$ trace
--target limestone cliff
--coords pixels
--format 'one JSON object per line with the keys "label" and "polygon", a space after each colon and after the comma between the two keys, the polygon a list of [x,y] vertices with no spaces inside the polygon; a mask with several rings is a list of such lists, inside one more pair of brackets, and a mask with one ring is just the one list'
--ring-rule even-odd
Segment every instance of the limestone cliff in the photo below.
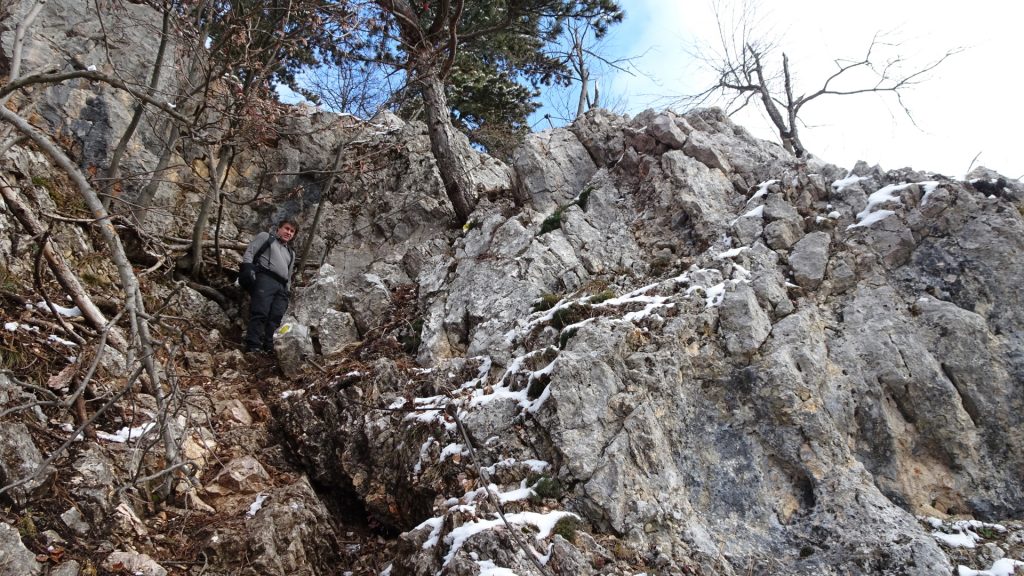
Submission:
{"label": "limestone cliff", "polygon": [[[470,161],[479,204],[468,223],[454,222],[422,125],[385,114],[369,121],[283,106],[273,138],[238,155],[224,179],[224,208],[215,219],[217,268],[200,278],[189,276],[185,241],[201,201],[206,151],[187,139],[179,144],[150,216],[138,223],[113,210],[153,312],[164,404],[132,383],[137,359],[73,316],[66,321],[41,299],[66,305],[62,287],[41,271],[46,241],[68,262],[105,314],[117,319],[121,297],[118,277],[64,172],[31,143],[14,142],[0,156],[0,291],[4,323],[0,380],[0,574],[232,574],[549,575],[955,574],[958,565],[1010,574],[1024,559],[1024,299],[1024,185],[979,168],[964,181],[926,172],[859,165],[848,171],[816,158],[797,160],[779,146],[754,138],[717,110],[646,112],[630,118],[595,109],[566,128],[532,134],[507,165],[480,153]],[[250,236],[284,214],[308,228],[318,210],[322,221],[312,241],[313,264],[299,279],[273,361],[245,359],[235,349],[244,302],[230,272]],[[133,101],[105,84],[79,81],[35,88],[10,104],[61,145],[82,169],[103,167],[130,117]],[[99,26],[79,4],[47,2],[26,61],[37,70],[105,60],[143,81],[153,47],[130,33],[157,25],[156,11],[131,3],[103,26],[126,30],[117,51],[94,41]],[[159,131],[150,126],[128,150],[125,172],[145,175],[159,157]],[[184,461],[177,471],[154,446],[175,437]],[[14,6],[1,38],[7,55],[17,19],[33,2]],[[26,229],[26,212],[48,223],[46,238]],[[89,414],[99,432],[70,437]],[[169,475],[182,480],[169,495],[157,486]],[[130,202],[140,192],[129,180],[121,198]],[[338,167],[333,187],[321,177]],[[169,71],[166,91],[181,80]]]}

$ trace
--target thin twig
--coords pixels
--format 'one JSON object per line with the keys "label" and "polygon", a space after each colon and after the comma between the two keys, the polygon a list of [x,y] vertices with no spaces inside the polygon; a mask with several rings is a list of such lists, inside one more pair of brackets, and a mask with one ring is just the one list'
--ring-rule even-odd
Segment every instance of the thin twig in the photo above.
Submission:
{"label": "thin twig", "polygon": [[477,458],[472,442],[465,427],[457,414],[458,410],[456,404],[449,404],[446,413],[454,419],[466,443],[471,458],[481,478],[485,483],[485,489],[488,499],[495,507],[500,518],[505,525],[511,537],[529,558],[542,576],[550,576],[550,574],[536,556],[532,549],[527,546],[521,539],[516,529],[509,523],[504,514],[502,505],[492,492],[490,488],[491,483],[489,477]]}

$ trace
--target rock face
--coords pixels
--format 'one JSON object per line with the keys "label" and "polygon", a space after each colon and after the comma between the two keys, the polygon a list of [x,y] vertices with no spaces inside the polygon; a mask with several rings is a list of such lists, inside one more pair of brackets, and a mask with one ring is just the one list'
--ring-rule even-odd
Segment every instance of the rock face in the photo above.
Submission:
{"label": "rock face", "polygon": [[[681,117],[650,112],[629,120],[596,113],[530,141],[514,163],[530,203],[519,210],[485,202],[474,215],[475,226],[454,244],[451,257],[437,256],[416,275],[424,319],[418,358],[430,375],[414,377],[390,363],[377,365],[365,381],[331,397],[298,398],[285,409],[296,449],[325,482],[352,489],[379,522],[406,532],[392,574],[475,573],[488,562],[528,571],[486,503],[484,469],[512,522],[565,554],[555,574],[596,574],[637,561],[672,573],[951,574],[953,568],[942,547],[914,515],[995,520],[1023,514],[1024,410],[1021,296],[1024,188],[1012,182],[1000,198],[988,198],[966,183],[928,174],[883,171],[860,165],[849,174],[819,161],[796,161],[774,146],[753,139],[714,110]],[[580,534],[548,540],[556,511],[567,512],[591,535],[618,542],[619,555]],[[366,407],[372,405],[409,412],[402,418]]]}
{"label": "rock face", "polygon": [[[296,282],[285,330],[274,340],[278,367],[294,388],[272,395],[263,372],[244,391],[190,392],[178,418],[182,451],[205,484],[186,513],[221,513],[221,521],[193,523],[196,546],[218,574],[344,574],[340,561],[363,553],[339,535],[340,515],[357,515],[364,529],[386,543],[386,574],[403,575],[529,573],[539,557],[552,574],[877,574],[952,575],[960,553],[947,549],[951,534],[990,538],[996,521],[1024,516],[1024,220],[1024,186],[979,169],[967,183],[931,174],[858,165],[850,172],[755,139],[715,109],[686,113],[647,111],[631,118],[594,110],[566,128],[531,135],[508,166],[482,155],[474,180],[479,203],[469,222],[454,224],[423,125],[390,116],[355,123],[319,111],[288,115],[276,140],[239,155],[225,183],[225,195],[266,187],[282,202],[228,209],[220,224],[226,237],[241,242],[268,222],[289,214],[305,224],[320,207],[323,224],[312,242],[316,274]],[[164,521],[154,503],[110,484],[123,469],[139,472],[156,451],[110,450],[91,438],[68,452],[55,479],[44,473],[3,495],[21,509],[55,480],[69,483],[58,513],[74,535],[100,539],[109,569],[163,573],[161,540],[150,535]],[[130,116],[131,103],[105,89],[79,82],[38,90],[40,121],[71,140],[81,165],[102,164]],[[64,55],[103,60],[92,21],[72,3],[48,2],[39,26],[52,32],[74,21],[62,52],[34,39],[26,55],[31,69],[62,68]],[[40,408],[13,411],[0,422],[0,482],[24,478],[44,461],[27,431],[50,424]],[[32,149],[16,144],[3,152],[3,169],[32,205],[55,212],[55,201],[37,174],[48,162]],[[183,231],[199,200],[184,172],[171,174],[155,205],[185,209],[147,223],[150,232]],[[40,536],[9,526],[5,510],[0,527],[5,562],[20,574],[41,572],[33,551],[48,550]],[[228,329],[230,309],[211,306],[200,291],[179,285],[153,297],[179,300],[187,320]],[[184,386],[239,372],[242,359],[188,351]],[[0,212],[0,256],[13,274],[32,274],[17,246],[29,242],[7,208]],[[126,160],[126,171],[145,173],[155,162],[158,137],[147,127]],[[64,222],[53,236],[69,252],[89,252],[89,235]],[[153,56],[151,48],[109,56],[139,78]],[[0,405],[33,401],[32,386],[15,386],[0,373]],[[156,20],[151,7],[128,3],[113,27]],[[335,189],[320,189],[340,144],[348,152]],[[1015,548],[986,552],[992,562],[1024,548],[1024,530],[1014,524]],[[181,166],[202,155],[182,144]],[[133,395],[149,411],[155,400]]]}

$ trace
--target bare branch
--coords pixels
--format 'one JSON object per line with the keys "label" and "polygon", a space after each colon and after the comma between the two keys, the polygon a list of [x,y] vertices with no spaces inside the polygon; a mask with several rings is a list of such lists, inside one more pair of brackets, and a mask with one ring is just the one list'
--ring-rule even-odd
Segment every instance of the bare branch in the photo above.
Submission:
{"label": "bare branch", "polygon": [[[27,31],[43,8],[47,0],[37,0],[26,16],[19,24],[16,31],[11,62],[11,70],[8,76],[12,82],[19,78],[23,56],[24,42]],[[6,96],[0,94],[0,105],[6,101]]]}
{"label": "bare branch", "polygon": [[55,84],[74,79],[81,78],[104,83],[116,88],[123,90],[133,96],[159,109],[180,122],[191,124],[190,120],[182,115],[174,109],[174,105],[158,99],[144,91],[139,91],[122,80],[94,70],[74,70],[69,72],[36,74],[23,77],[11,82],[0,88],[0,101],[4,100],[12,93],[25,87],[40,84]]}
{"label": "bare branch", "polygon": [[[905,90],[924,81],[926,75],[962,49],[958,48],[949,50],[935,61],[903,73],[906,63],[902,57],[880,58],[877,50],[882,47],[898,48],[899,44],[883,42],[879,34],[875,34],[862,58],[855,60],[835,60],[836,70],[826,77],[818,89],[808,95],[798,95],[788,56],[783,52],[781,68],[777,70],[769,69],[769,59],[775,47],[773,42],[754,37],[753,20],[754,10],[746,3],[738,20],[730,26],[719,2],[714,5],[718,31],[719,53],[710,55],[695,53],[717,76],[715,84],[698,93],[678,99],[675,103],[686,105],[703,105],[724,101],[727,114],[733,114],[750,103],[755,93],[785,147],[799,157],[807,154],[799,134],[800,114],[807,103],[823,96],[850,96],[869,93],[892,94],[910,121],[915,122],[911,110],[904,100]],[[875,82],[851,87],[836,87],[858,70],[868,70],[876,76]]]}

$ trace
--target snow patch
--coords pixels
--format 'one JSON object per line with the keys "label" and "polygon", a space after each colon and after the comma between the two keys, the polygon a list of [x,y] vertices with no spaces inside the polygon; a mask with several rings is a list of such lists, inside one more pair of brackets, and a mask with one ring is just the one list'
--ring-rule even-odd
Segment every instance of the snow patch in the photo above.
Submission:
{"label": "snow patch", "polygon": [[132,440],[138,440],[151,430],[157,425],[153,421],[142,426],[130,428],[125,427],[113,434],[98,430],[96,433],[97,438],[118,443],[126,443]]}

